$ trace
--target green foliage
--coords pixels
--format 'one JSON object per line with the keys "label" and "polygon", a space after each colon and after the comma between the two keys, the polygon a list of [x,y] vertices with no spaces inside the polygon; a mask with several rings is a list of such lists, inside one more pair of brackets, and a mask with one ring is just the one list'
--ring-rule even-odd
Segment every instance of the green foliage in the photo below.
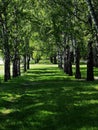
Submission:
{"label": "green foliage", "polygon": [[42,58],[43,59],[39,61],[39,64],[49,64],[50,66],[50,63],[51,65],[50,60]]}
{"label": "green foliage", "polygon": [[[58,54],[56,53],[60,50],[63,55],[64,48],[68,46],[72,49],[69,49],[74,52],[77,47],[79,48],[81,57],[82,59],[86,59],[87,57],[87,48],[88,40],[93,39],[94,43],[96,41],[95,34],[95,27],[93,21],[92,24],[92,28],[91,25],[88,19],[90,14],[88,8],[86,1],[82,0],[79,1],[75,0],[47,0],[43,0],[43,2],[34,0],[25,0],[21,1],[17,0],[10,1],[8,0],[4,1],[0,0],[0,29],[1,27],[0,34],[0,48],[3,52],[3,56],[4,54],[4,49],[6,42],[5,44],[4,37],[5,35],[2,34],[4,25],[6,22],[6,30],[8,41],[8,48],[9,48],[12,61],[15,56],[16,52],[17,52],[18,57],[22,57],[23,55],[27,55],[27,54],[35,59],[35,60],[40,59],[46,55],[46,57],[51,57]],[[93,5],[95,8],[95,12],[97,12],[97,5],[96,7],[97,1],[93,0]]]}

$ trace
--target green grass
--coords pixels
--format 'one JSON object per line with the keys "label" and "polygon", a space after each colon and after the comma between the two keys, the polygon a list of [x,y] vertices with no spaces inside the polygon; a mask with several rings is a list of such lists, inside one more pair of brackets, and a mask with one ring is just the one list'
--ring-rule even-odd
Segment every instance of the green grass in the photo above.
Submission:
{"label": "green grass", "polygon": [[98,82],[97,80],[93,82],[87,82],[84,80],[75,80],[74,77],[70,77],[65,75],[62,70],[58,70],[57,65],[43,65],[39,64],[41,65],[32,65],[30,70],[26,73],[20,77],[13,79],[7,83],[4,83],[0,84],[0,130],[98,130]]}

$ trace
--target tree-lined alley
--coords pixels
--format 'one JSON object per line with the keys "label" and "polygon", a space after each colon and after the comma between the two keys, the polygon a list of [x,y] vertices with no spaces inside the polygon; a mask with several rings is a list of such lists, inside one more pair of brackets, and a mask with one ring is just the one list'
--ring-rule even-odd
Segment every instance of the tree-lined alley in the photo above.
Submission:
{"label": "tree-lined alley", "polygon": [[98,1],[96,0],[53,0],[43,0],[42,2],[39,0],[38,1],[34,0],[25,0],[21,1],[17,0],[0,0],[0,50],[2,50],[2,55],[4,59],[4,80],[6,81],[11,78],[10,64],[12,63],[13,67],[12,66],[13,77],[17,77],[17,76],[21,75],[20,66],[23,61],[24,71],[30,68],[29,67],[30,60],[32,57],[35,61],[35,63],[38,63],[42,56],[45,55],[49,58],[52,63],[58,63],[59,67],[64,69],[64,72],[69,75],[73,75],[72,69],[72,65],[74,62],[76,67],[75,78],[81,78],[80,65],[80,59],[87,61],[87,81],[94,81],[93,67],[98,65],[98,44],[97,46],[98,38],[98,19],[97,15],[98,9],[97,4],[98,6]]}

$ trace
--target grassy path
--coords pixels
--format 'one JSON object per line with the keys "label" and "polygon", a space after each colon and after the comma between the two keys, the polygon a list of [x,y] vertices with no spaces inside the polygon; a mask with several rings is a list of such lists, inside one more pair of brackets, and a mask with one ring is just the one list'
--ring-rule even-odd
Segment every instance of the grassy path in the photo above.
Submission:
{"label": "grassy path", "polygon": [[73,77],[69,77],[67,76],[60,70],[54,65],[34,65],[27,73],[18,78],[12,80],[7,83],[4,83],[0,85],[0,130],[98,130],[98,81],[92,82],[80,81],[76,81]]}

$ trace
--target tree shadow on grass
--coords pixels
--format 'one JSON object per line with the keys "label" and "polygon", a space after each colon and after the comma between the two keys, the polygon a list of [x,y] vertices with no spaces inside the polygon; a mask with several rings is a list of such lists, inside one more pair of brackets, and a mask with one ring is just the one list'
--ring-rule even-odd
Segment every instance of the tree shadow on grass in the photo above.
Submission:
{"label": "tree shadow on grass", "polygon": [[[14,79],[11,81],[7,83],[1,84],[0,93],[0,130],[80,130],[87,130],[87,129],[91,130],[98,129],[98,90],[93,86],[98,84],[98,81],[92,82],[81,81],[77,81],[69,79],[65,80],[67,78],[63,79],[59,79],[59,76],[66,76],[60,72],[56,71],[54,72],[59,74],[57,78],[48,78],[48,80],[45,80],[45,78],[40,79],[39,73],[37,74],[32,75],[33,71],[32,69],[31,72],[27,73],[27,74],[19,78]],[[50,72],[52,71],[46,70],[43,69],[44,73],[42,75],[41,71],[40,73],[43,78],[44,76],[45,71],[49,71],[49,75],[53,75],[55,74]],[[34,80],[34,75],[37,75],[36,76],[39,81]]]}

